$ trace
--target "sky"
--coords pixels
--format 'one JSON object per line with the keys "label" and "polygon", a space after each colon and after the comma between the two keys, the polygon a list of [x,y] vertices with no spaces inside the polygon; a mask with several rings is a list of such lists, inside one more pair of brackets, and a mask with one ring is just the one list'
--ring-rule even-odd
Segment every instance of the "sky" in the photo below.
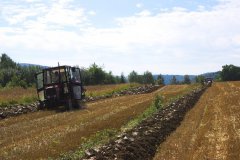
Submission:
{"label": "sky", "polygon": [[107,71],[111,71],[115,75],[119,75],[123,72],[127,76],[133,69],[140,74],[148,70],[155,74],[199,74],[208,72],[221,70],[223,65],[229,64],[240,65],[240,0],[121,0],[117,1],[109,0],[0,0],[0,53],[6,53],[15,61],[19,63],[25,63],[38,64],[46,66],[56,66],[58,62],[62,65],[76,65],[87,68],[94,63],[102,67]]}

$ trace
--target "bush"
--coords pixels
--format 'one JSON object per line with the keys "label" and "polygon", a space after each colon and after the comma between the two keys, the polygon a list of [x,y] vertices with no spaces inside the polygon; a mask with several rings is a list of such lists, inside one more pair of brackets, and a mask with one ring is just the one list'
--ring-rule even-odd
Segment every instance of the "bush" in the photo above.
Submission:
{"label": "bush", "polygon": [[163,100],[162,96],[156,95],[155,98],[154,103],[154,107],[158,109],[161,109],[163,106]]}

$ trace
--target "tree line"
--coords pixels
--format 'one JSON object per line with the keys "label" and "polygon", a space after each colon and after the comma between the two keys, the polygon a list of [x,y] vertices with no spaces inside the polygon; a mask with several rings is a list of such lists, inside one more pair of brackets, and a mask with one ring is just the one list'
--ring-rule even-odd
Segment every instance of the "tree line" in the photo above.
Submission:
{"label": "tree line", "polygon": [[[230,65],[226,65],[222,66],[222,69],[216,77],[213,77],[214,81],[240,81],[240,67],[232,65],[231,63]],[[195,78],[197,83],[202,83],[203,85],[205,77],[206,76],[200,75],[199,76],[195,76],[197,77]]]}
{"label": "tree line", "polygon": [[41,67],[37,66],[22,66],[13,61],[7,54],[2,54],[0,58],[0,87],[14,87],[19,86],[25,88],[26,88],[35,84],[35,73],[41,71]]}
{"label": "tree line", "polygon": [[114,76],[110,70],[110,72],[106,72],[103,68],[104,67],[99,66],[95,63],[89,66],[91,67],[88,68],[81,68],[81,73],[83,80],[84,85],[91,85],[108,84],[113,84],[126,83],[127,81],[123,73],[119,76]]}
{"label": "tree line", "polygon": [[[87,68],[81,68],[81,72],[83,79],[84,86],[85,85],[113,84],[124,83],[128,82],[132,83],[149,84],[165,84],[164,76],[160,74],[154,78],[153,74],[149,71],[145,71],[142,75],[133,70],[127,77],[123,73],[119,76],[113,75],[111,71],[109,72],[105,71],[102,67],[94,63]],[[22,66],[11,59],[7,54],[3,53],[0,58],[0,87],[11,87],[20,86],[25,88],[31,86],[35,85],[35,73],[42,71],[42,67],[33,65]],[[229,81],[240,80],[240,67],[232,65],[226,65],[222,67],[222,70],[216,80],[221,81]],[[189,75],[184,75],[184,78],[181,82],[177,80],[176,76],[172,77],[170,84],[188,84],[192,83],[190,79]],[[196,76],[195,81],[198,83],[203,83],[205,78],[202,74],[198,76]]]}

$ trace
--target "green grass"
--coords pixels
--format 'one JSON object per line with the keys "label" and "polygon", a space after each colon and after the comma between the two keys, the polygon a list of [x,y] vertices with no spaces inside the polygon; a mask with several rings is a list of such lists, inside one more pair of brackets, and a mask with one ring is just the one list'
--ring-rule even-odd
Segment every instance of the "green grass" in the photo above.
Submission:
{"label": "green grass", "polygon": [[0,107],[6,107],[18,104],[29,104],[37,101],[38,99],[37,94],[35,88],[29,88],[25,89],[20,87],[16,87],[12,88],[1,88],[0,91]]}
{"label": "green grass", "polygon": [[[75,151],[71,151],[68,153],[60,155],[60,157],[56,159],[62,160],[66,160],[70,159],[72,160],[76,160],[84,156],[86,150],[97,146],[101,144],[104,144],[110,141],[110,140],[115,138],[118,132],[117,130],[113,129],[105,129],[107,130],[100,131],[95,134],[89,138],[87,139],[83,137],[82,136],[83,144]],[[49,159],[51,159],[50,157]]]}

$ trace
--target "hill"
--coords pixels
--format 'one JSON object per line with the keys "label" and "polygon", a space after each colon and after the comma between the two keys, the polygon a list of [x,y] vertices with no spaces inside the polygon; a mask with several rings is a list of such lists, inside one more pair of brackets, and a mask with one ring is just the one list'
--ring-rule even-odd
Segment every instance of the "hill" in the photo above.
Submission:
{"label": "hill", "polygon": [[17,63],[22,67],[29,67],[33,66],[37,67],[35,66],[43,68],[48,68],[50,66],[44,66],[36,64],[22,63]]}
{"label": "hill", "polygon": [[[175,76],[177,80],[177,81],[182,82],[184,79],[184,75],[171,75],[165,74],[167,75],[162,75],[164,79],[165,84],[167,85],[171,83],[171,80],[173,76]],[[211,72],[200,74],[201,75],[205,77],[209,77],[215,79],[217,78],[220,73],[220,71],[216,71],[218,72]],[[197,75],[189,75],[191,81],[194,82]],[[156,80],[158,75],[153,75],[155,80]]]}

